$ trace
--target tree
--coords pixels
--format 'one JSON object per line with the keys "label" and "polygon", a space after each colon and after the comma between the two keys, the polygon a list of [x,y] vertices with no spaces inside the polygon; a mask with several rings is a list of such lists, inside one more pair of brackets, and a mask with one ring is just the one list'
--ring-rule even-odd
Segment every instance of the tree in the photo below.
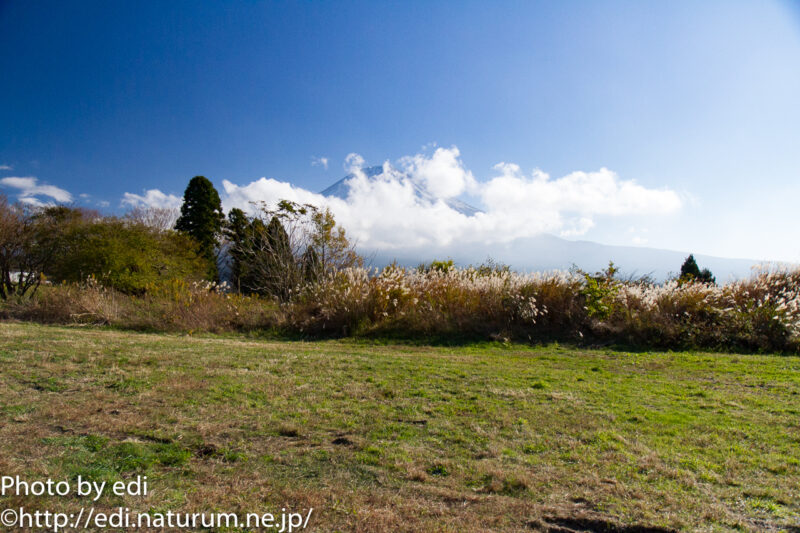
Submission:
{"label": "tree", "polygon": [[277,216],[273,216],[266,225],[261,217],[250,221],[243,236],[231,252],[239,260],[239,284],[243,292],[271,295],[286,302],[300,281],[298,266],[288,233]]}
{"label": "tree", "polygon": [[230,281],[232,286],[241,292],[242,288],[241,282],[244,256],[242,247],[246,241],[250,223],[244,211],[238,208],[233,208],[229,211],[224,231],[228,255],[230,259]]}
{"label": "tree", "polygon": [[309,245],[314,251],[317,257],[316,262],[320,271],[319,274],[324,274],[344,268],[359,266],[363,265],[363,260],[355,251],[353,245],[347,240],[345,229],[337,225],[331,212],[328,208],[323,211],[314,209],[310,216],[313,226]]}
{"label": "tree", "polygon": [[680,272],[680,279],[696,279],[700,274],[700,270],[692,253],[685,260],[681,267]]}
{"label": "tree", "polygon": [[679,280],[686,282],[691,282],[695,281],[710,284],[715,284],[715,278],[709,269],[705,268],[701,271],[692,253],[690,254],[683,263],[681,267]]}
{"label": "tree", "polygon": [[25,296],[28,292],[35,293],[51,266],[64,252],[64,235],[73,228],[99,216],[96,212],[63,206],[33,207],[19,204],[13,205],[9,204],[5,196],[0,195],[0,298],[7,299],[12,296]]}
{"label": "tree", "polygon": [[144,207],[138,206],[126,213],[125,217],[135,223],[141,224],[150,227],[159,231],[166,231],[174,229],[176,221],[179,215],[179,208],[169,207]]}
{"label": "tree", "polygon": [[285,200],[278,203],[277,208],[271,209],[262,203],[261,209],[241,234],[243,238],[232,241],[230,255],[240,262],[239,278],[241,291],[272,295],[283,301],[288,301],[302,285],[316,283],[323,275],[343,268],[362,265],[362,261],[346,238],[344,230],[337,226],[332,214],[308,204],[299,204]]}
{"label": "tree", "polygon": [[125,293],[141,295],[160,283],[171,280],[200,280],[205,277],[207,264],[199,249],[199,245],[190,236],[171,230],[161,230],[126,219],[107,217],[72,226],[62,234],[60,252],[46,271],[55,281],[82,282],[91,276],[103,285]]}
{"label": "tree", "polygon": [[0,298],[6,299],[15,294],[22,295],[31,288],[35,289],[40,282],[40,270],[23,272],[23,257],[30,243],[30,233],[28,225],[28,219],[22,205],[10,205],[5,195],[0,195]]}
{"label": "tree", "polygon": [[176,229],[191,236],[200,246],[201,253],[209,262],[208,273],[209,279],[218,280],[219,275],[216,263],[218,239],[221,233],[224,218],[219,195],[211,182],[203,176],[195,176],[190,181],[185,191],[181,208],[181,213],[175,224]]}
{"label": "tree", "polygon": [[302,274],[303,282],[307,284],[312,284],[318,282],[321,269],[319,256],[313,247],[308,246],[302,257]]}
{"label": "tree", "polygon": [[701,270],[700,275],[696,279],[700,282],[708,284],[715,284],[716,282],[715,278],[710,270],[706,268]]}

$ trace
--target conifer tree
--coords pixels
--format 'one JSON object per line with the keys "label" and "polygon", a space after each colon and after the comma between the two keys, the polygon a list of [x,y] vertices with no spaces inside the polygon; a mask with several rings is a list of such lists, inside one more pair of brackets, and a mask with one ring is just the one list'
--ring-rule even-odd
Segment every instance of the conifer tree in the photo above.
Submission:
{"label": "conifer tree", "polygon": [[297,267],[289,237],[283,225],[277,216],[273,216],[266,229],[266,235],[268,246],[268,270],[272,273],[269,291],[283,300],[288,299],[293,283],[297,277]]}
{"label": "conifer tree", "polygon": [[190,181],[185,191],[181,208],[181,214],[175,225],[176,229],[189,235],[198,242],[202,255],[209,261],[209,279],[218,280],[218,272],[216,262],[216,254],[218,238],[222,229],[224,216],[219,195],[211,182],[205,176],[195,176]]}
{"label": "conifer tree", "polygon": [[308,246],[302,257],[302,267],[303,281],[306,283],[315,283],[319,280],[320,268],[320,262],[319,257],[316,251],[312,246]]}
{"label": "conifer tree", "polygon": [[701,270],[692,254],[690,254],[686,259],[681,267],[680,276],[680,281],[695,281],[710,284],[715,284],[715,278],[710,270],[706,268]]}
{"label": "conifer tree", "polygon": [[685,260],[681,267],[680,272],[680,279],[696,279],[700,274],[700,270],[692,253]]}
{"label": "conifer tree", "polygon": [[228,252],[230,256],[231,263],[230,276],[232,286],[241,292],[242,286],[241,280],[246,253],[243,247],[246,245],[247,235],[250,223],[244,211],[238,208],[232,208],[228,214],[228,218],[226,222],[225,233],[228,243]]}

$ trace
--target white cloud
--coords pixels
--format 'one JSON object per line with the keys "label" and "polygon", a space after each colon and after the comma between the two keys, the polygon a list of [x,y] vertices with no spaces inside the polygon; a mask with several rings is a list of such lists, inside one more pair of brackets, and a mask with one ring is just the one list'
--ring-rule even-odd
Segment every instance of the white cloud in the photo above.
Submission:
{"label": "white cloud", "polygon": [[38,207],[43,207],[49,205],[53,205],[48,202],[44,202],[34,197],[19,197],[20,204],[21,203]]}
{"label": "white cloud", "polygon": [[265,202],[274,206],[278,201],[283,199],[301,203],[309,203],[320,206],[326,204],[326,198],[320,195],[292,185],[289,183],[263,177],[244,186],[237,185],[227,180],[223,180],[223,206],[226,211],[233,207],[238,207],[252,214],[258,207],[252,203]]}
{"label": "white cloud", "polygon": [[[325,197],[282,181],[264,178],[241,185],[223,179],[222,199],[224,208],[239,207],[253,213],[255,203],[264,202],[272,206],[283,199],[329,207],[350,236],[361,246],[369,248],[398,249],[431,246],[507,243],[515,239],[550,233],[572,238],[584,235],[598,223],[598,217],[649,216],[671,213],[681,208],[681,198],[672,190],[647,188],[631,180],[623,180],[615,173],[605,168],[592,172],[574,172],[555,180],[538,169],[526,176],[517,164],[499,163],[488,180],[479,181],[463,166],[457,147],[438,148],[431,154],[419,154],[402,158],[396,164],[384,163],[382,174],[368,177],[363,171],[364,159],[358,154],[348,154],[344,168],[354,176],[348,180],[349,193],[346,199]],[[447,202],[464,194],[485,211],[469,216],[453,209]]]}
{"label": "white cloud", "polygon": [[517,165],[501,163],[494,167],[502,174],[492,179],[483,187],[482,196],[489,208],[521,210],[526,206],[529,210],[564,211],[589,215],[663,214],[677,210],[681,205],[681,200],[677,194],[668,190],[648,189],[631,181],[620,180],[617,174],[605,168],[595,172],[576,171],[556,180],[550,179],[549,175],[536,169],[530,178],[523,176]]}
{"label": "white cloud", "polygon": [[346,156],[344,163],[344,169],[349,172],[353,172],[364,167],[365,161],[363,157],[356,153],[351,153]]}
{"label": "white cloud", "polygon": [[422,186],[437,198],[452,198],[467,192],[474,193],[477,189],[477,184],[471,172],[465,169],[459,158],[460,152],[454,145],[451,149],[437,148],[431,157],[419,154],[402,158],[399,163],[404,170],[418,181]]}
{"label": "white cloud", "polygon": [[312,157],[312,160],[311,165],[314,166],[322,166],[326,170],[328,169],[329,161],[330,160],[326,157]]}
{"label": "white cloud", "polygon": [[37,197],[43,196],[50,198],[58,202],[67,203],[72,201],[72,195],[68,191],[52,185],[39,185],[36,177],[8,177],[0,179],[0,185],[18,190],[17,194],[19,201],[33,205],[44,205],[47,203]]}
{"label": "white cloud", "polygon": [[13,167],[9,165],[2,164],[1,166],[0,164],[0,171],[11,170],[13,170]]}
{"label": "white cloud", "polygon": [[121,202],[122,206],[137,207],[172,208],[180,207],[182,200],[181,198],[172,194],[167,194],[157,189],[150,189],[145,191],[144,195],[125,192]]}

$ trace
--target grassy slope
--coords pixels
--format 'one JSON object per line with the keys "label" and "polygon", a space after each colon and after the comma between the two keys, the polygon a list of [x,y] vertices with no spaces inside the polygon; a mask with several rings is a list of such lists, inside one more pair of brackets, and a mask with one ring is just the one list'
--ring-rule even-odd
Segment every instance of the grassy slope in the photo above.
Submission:
{"label": "grassy slope", "polygon": [[[34,479],[85,476],[112,480],[147,474],[152,492],[147,498],[104,498],[99,506],[123,505],[139,510],[262,512],[315,507],[312,524],[317,531],[449,531],[492,530],[527,531],[581,516],[621,524],[648,524],[688,530],[790,530],[800,517],[800,357],[674,353],[628,353],[568,349],[556,346],[538,348],[491,346],[444,348],[367,345],[335,341],[310,343],[126,333],[107,330],[0,323],[0,472]],[[0,504],[76,511],[83,499],[5,498]]]}

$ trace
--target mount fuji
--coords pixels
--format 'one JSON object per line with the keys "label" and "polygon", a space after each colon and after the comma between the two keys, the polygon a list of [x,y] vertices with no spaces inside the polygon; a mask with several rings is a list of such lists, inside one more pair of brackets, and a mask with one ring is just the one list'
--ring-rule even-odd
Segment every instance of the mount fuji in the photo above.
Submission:
{"label": "mount fuji", "polygon": [[[346,200],[349,194],[349,188],[348,181],[355,177],[353,173],[349,174],[321,192],[322,196],[335,197]],[[447,206],[456,211],[467,216],[473,216],[481,212],[481,210],[457,199],[445,199],[444,202]],[[418,199],[427,203],[433,203],[438,200],[418,184],[410,180],[413,185],[415,194]],[[383,174],[384,170],[382,166],[374,166],[362,169],[362,171],[368,178],[373,179]]]}
{"label": "mount fuji", "polygon": [[[514,270],[528,272],[555,270],[567,270],[575,266],[587,271],[598,271],[604,269],[611,260],[626,275],[649,275],[658,280],[664,280],[679,270],[682,263],[690,252],[641,247],[607,245],[589,241],[569,240],[545,233],[531,237],[525,237],[502,243],[488,243],[483,245],[455,243],[446,246],[402,247],[387,249],[358,248],[372,266],[380,267],[394,262],[403,266],[412,267],[436,259],[451,259],[460,266],[477,265],[491,258],[498,262],[510,265]],[[719,282],[748,277],[753,267],[761,262],[756,260],[723,258],[699,254],[694,254],[699,264],[713,272]],[[442,201],[452,209],[466,216],[474,216],[484,211],[457,199],[438,199],[408,177],[418,199],[426,203]],[[350,192],[349,181],[356,176],[352,172],[322,191],[320,195],[347,200]],[[384,171],[382,166],[372,166],[361,170],[370,179],[377,179]]]}

